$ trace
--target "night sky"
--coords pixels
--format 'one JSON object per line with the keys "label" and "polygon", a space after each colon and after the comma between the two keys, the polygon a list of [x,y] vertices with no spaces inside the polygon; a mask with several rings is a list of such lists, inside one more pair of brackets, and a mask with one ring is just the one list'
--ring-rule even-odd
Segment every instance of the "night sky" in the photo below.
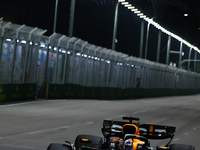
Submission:
{"label": "night sky", "polygon": [[[112,43],[112,39],[114,19],[114,14],[115,8],[114,4],[115,0],[76,0],[75,16],[74,21],[74,29],[73,36],[89,42],[89,43],[104,47],[111,49]],[[0,0],[0,17],[3,17],[3,20],[8,22],[9,21],[16,24],[24,24],[28,26],[36,27],[49,30],[45,35],[50,36],[53,31],[54,12],[55,6],[55,0]],[[119,19],[117,37],[118,43],[117,41],[116,50],[130,55],[132,56],[139,57],[140,39],[140,35],[141,19],[137,17],[134,13],[120,5],[119,10]],[[57,27],[56,32],[61,34],[68,35],[69,25],[70,4],[71,0],[59,0],[58,6]],[[147,58],[152,61],[156,61],[157,40],[158,34],[158,30],[153,27],[150,27],[149,47],[148,50]],[[167,35],[162,34],[161,49],[160,62],[165,63],[167,44]],[[178,51],[180,43],[172,39],[172,49]],[[170,60],[176,62],[178,61],[178,55],[170,55]],[[189,48],[185,46],[183,49],[187,55],[182,58],[188,59]],[[151,5],[150,0],[148,0],[144,3]],[[145,33],[146,35],[146,27],[147,23],[145,23]],[[194,53],[192,53],[192,57],[194,57]],[[145,36],[144,37],[144,44],[145,42]],[[143,58],[144,56],[144,50],[143,52]]]}

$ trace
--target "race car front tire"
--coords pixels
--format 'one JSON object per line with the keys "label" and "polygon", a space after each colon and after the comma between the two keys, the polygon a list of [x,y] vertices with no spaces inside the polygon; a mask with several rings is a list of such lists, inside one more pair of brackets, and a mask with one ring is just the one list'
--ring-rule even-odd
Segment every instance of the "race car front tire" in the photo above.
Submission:
{"label": "race car front tire", "polygon": [[171,144],[170,146],[170,150],[195,150],[194,146],[190,145],[178,144]]}
{"label": "race car front tire", "polygon": [[58,143],[52,143],[48,146],[47,150],[72,150],[72,148],[67,145],[62,144]]}

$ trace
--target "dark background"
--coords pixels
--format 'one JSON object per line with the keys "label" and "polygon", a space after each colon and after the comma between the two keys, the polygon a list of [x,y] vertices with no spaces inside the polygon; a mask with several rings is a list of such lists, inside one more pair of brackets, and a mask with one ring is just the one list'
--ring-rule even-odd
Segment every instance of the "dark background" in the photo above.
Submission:
{"label": "dark background", "polygon": [[[190,43],[200,47],[199,42],[200,36],[199,25],[200,7],[198,0],[134,0],[130,1],[150,17],[154,17],[154,20],[161,24],[163,26],[190,42]],[[83,39],[93,44],[111,49],[114,19],[115,4],[116,0],[76,0],[73,36]],[[20,24],[24,24],[28,26],[36,27],[49,30],[44,35],[50,36],[53,32],[54,13],[55,5],[55,0],[6,0],[0,0],[0,17],[3,17],[4,21]],[[119,7],[119,14],[118,25],[116,50],[139,58],[140,38],[141,19],[125,7],[121,5]],[[68,35],[69,25],[70,6],[71,0],[59,0],[58,4],[57,23],[57,27],[56,32],[61,34]],[[154,61],[156,61],[157,39],[159,31],[152,26],[150,26],[150,33],[148,50],[147,59]],[[167,40],[168,36],[163,33],[162,34],[160,62],[162,63],[166,63],[166,59]],[[180,43],[172,38],[172,44],[171,49],[175,51],[179,51]],[[177,63],[179,56],[176,54],[170,54],[170,61]],[[185,53],[183,59],[188,59],[189,48],[184,45],[183,50]],[[146,29],[147,23],[145,23],[145,28],[144,43],[145,45]],[[186,13],[190,14],[187,18],[182,15]],[[194,58],[194,51],[192,51],[192,58]],[[144,44],[143,49],[146,48]],[[144,56],[144,50],[143,52],[143,58]]]}

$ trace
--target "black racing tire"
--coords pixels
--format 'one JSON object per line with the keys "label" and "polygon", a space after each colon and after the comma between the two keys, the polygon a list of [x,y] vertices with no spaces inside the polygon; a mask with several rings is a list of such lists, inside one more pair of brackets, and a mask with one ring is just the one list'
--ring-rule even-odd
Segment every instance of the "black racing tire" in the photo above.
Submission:
{"label": "black racing tire", "polygon": [[48,146],[47,150],[72,150],[72,148],[66,145],[58,143],[52,143]]}
{"label": "black racing tire", "polygon": [[177,144],[171,144],[170,146],[170,150],[195,150],[195,147],[191,145]]}
{"label": "black racing tire", "polygon": [[[78,135],[75,140],[75,146],[76,150],[82,149],[80,148],[82,147],[86,147],[99,149],[101,146],[103,142],[102,138],[97,136],[89,135]],[[91,143],[87,143],[81,142],[81,139],[90,139],[91,141]]]}

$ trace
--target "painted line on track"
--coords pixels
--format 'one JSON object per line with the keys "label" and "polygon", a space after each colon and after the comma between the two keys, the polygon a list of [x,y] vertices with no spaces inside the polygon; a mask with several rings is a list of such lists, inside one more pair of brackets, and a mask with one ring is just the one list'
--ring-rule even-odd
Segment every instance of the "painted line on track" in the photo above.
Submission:
{"label": "painted line on track", "polygon": [[51,131],[56,130],[68,130],[66,129],[70,128],[70,126],[62,126],[64,127],[59,127],[48,129],[41,130],[29,132],[29,134],[33,135],[34,134],[39,134],[39,133]]}
{"label": "painted line on track", "polygon": [[14,104],[12,104],[0,105],[0,109],[2,107],[7,107],[18,106],[22,105],[31,104],[42,102],[45,102],[41,100],[41,101],[27,102],[20,103]]}
{"label": "painted line on track", "polygon": [[5,104],[1,105],[0,104],[0,108],[3,107],[8,107],[17,106],[29,104],[32,104],[44,102],[55,101],[64,101],[62,100],[35,100],[37,101],[24,102],[12,104],[7,104],[3,105]]}
{"label": "painted line on track", "polygon": [[93,124],[95,122],[90,121],[92,122],[83,123],[86,124]]}
{"label": "painted line on track", "polygon": [[173,139],[173,141],[178,141],[179,139],[180,138],[177,138]]}

